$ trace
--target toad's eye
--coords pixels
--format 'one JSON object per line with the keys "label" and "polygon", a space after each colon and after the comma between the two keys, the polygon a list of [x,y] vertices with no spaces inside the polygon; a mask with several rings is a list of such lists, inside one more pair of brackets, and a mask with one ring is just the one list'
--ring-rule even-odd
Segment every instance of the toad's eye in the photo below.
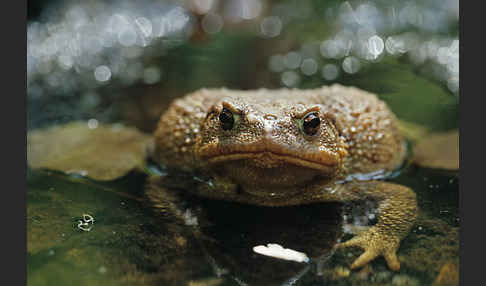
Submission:
{"label": "toad's eye", "polygon": [[303,130],[306,134],[310,136],[316,134],[318,130],[320,123],[320,119],[318,116],[317,112],[311,112],[304,117],[302,125]]}
{"label": "toad's eye", "polygon": [[219,115],[219,119],[221,123],[221,126],[223,130],[231,130],[233,127],[235,120],[233,114],[229,109],[225,108],[224,107]]}

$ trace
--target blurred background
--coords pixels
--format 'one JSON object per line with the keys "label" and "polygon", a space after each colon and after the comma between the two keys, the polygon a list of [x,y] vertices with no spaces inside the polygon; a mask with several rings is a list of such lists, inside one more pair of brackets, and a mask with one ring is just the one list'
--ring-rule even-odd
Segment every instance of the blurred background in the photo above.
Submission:
{"label": "blurred background", "polygon": [[459,75],[459,0],[401,1],[387,0],[351,1],[288,0],[284,1],[250,0],[188,0],[184,1],[156,0],[120,1],[28,0],[27,61],[28,129],[82,119],[103,122],[123,122],[149,132],[153,129],[159,116],[171,99],[202,87],[225,87],[237,89],[276,88],[313,88],[334,83],[356,86],[376,93],[390,105],[400,118],[440,130],[458,127]]}

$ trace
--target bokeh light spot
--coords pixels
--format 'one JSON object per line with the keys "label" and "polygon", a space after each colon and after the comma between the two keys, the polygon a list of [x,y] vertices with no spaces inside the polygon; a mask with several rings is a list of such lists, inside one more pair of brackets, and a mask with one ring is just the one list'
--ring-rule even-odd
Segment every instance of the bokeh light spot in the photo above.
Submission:
{"label": "bokeh light spot", "polygon": [[342,67],[345,72],[351,74],[358,72],[361,66],[360,62],[356,57],[350,56],[345,58],[342,64]]}
{"label": "bokeh light spot", "polygon": [[289,69],[295,69],[299,67],[301,63],[302,58],[300,54],[300,53],[293,51],[288,53],[287,53],[285,57],[284,58],[284,62],[285,66]]}
{"label": "bokeh light spot", "polygon": [[327,64],[323,66],[321,72],[323,78],[329,81],[335,80],[338,76],[339,75],[339,71],[338,66],[337,66],[333,64]]}
{"label": "bokeh light spot", "polygon": [[111,76],[111,72],[110,68],[104,65],[101,65],[96,68],[94,72],[94,75],[97,81],[104,82],[110,80]]}
{"label": "bokeh light spot", "polygon": [[294,87],[298,85],[300,81],[300,76],[294,71],[286,71],[281,74],[281,81],[285,86],[290,87]]}
{"label": "bokeh light spot", "polygon": [[368,46],[369,52],[373,57],[375,59],[379,57],[382,53],[384,49],[384,43],[382,39],[379,36],[375,35],[368,39]]}
{"label": "bokeh light spot", "polygon": [[265,17],[261,23],[260,28],[261,33],[265,36],[270,38],[278,36],[280,34],[282,27],[282,22],[278,16],[268,16],[270,17]]}
{"label": "bokeh light spot", "polygon": [[301,70],[304,75],[310,76],[316,73],[318,68],[317,62],[313,59],[312,58],[308,58],[303,60],[301,66]]}
{"label": "bokeh light spot", "polygon": [[132,46],[136,43],[137,38],[137,34],[134,28],[130,26],[125,26],[118,34],[118,40],[120,44],[127,47]]}

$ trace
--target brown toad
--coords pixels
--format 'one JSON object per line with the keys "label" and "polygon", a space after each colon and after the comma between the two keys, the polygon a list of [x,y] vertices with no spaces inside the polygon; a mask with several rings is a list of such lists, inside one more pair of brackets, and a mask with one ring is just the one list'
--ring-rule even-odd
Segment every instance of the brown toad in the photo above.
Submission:
{"label": "brown toad", "polygon": [[[387,174],[400,166],[406,154],[405,143],[397,128],[396,119],[387,106],[374,95],[356,88],[335,85],[312,90],[300,90],[294,89],[239,91],[223,89],[203,89],[176,100],[161,118],[155,133],[155,146],[154,159],[169,168],[184,172],[202,174],[206,179],[186,190],[203,197],[272,207],[335,201],[346,202],[372,199],[378,204],[378,223],[336,247],[358,246],[366,251],[354,261],[350,268],[360,267],[382,254],[391,270],[399,270],[400,264],[396,255],[400,242],[409,232],[416,218],[417,206],[415,193],[407,187],[387,182],[376,180],[376,174]],[[165,208],[175,205],[170,200],[177,200],[177,193],[170,192],[163,188],[149,188],[147,194],[152,200]]]}

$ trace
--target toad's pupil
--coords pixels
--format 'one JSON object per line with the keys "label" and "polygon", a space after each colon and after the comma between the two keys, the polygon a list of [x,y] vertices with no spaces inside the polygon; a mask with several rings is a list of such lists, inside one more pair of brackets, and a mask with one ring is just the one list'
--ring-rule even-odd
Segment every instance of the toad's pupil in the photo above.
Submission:
{"label": "toad's pupil", "polygon": [[303,126],[304,132],[308,135],[314,135],[316,132],[317,134],[318,127],[320,123],[320,119],[317,115],[316,113],[309,113],[304,119]]}
{"label": "toad's pupil", "polygon": [[228,130],[232,129],[234,123],[234,119],[233,115],[230,110],[226,109],[228,108],[223,108],[223,109],[219,116],[220,121],[224,130]]}

